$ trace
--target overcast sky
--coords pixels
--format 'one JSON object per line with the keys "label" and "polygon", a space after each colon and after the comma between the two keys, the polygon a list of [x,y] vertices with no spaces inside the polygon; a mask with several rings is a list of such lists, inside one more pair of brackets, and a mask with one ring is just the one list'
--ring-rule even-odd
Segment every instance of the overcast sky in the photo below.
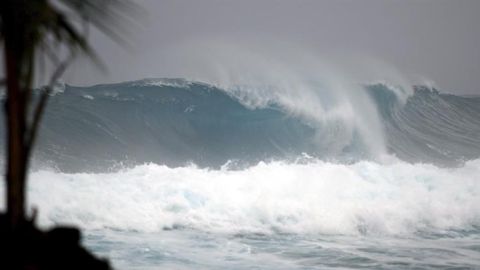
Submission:
{"label": "overcast sky", "polygon": [[[289,58],[306,57],[302,54],[314,55],[313,60],[339,66],[351,73],[365,74],[365,69],[371,69],[368,79],[385,79],[383,69],[393,70],[412,83],[432,81],[441,91],[468,94],[480,94],[480,0],[276,0],[136,0],[145,10],[136,24],[128,27],[129,32],[126,36],[130,49],[123,48],[99,34],[93,33],[89,39],[110,70],[107,74],[99,72],[81,61],[75,65],[64,78],[68,83],[84,85],[99,83],[123,81],[148,77],[180,77],[192,75],[192,69],[202,69],[202,60],[207,66],[209,57],[216,57],[215,50],[225,50],[229,55],[242,51],[255,52],[260,58],[264,52],[271,59],[277,57],[280,62],[285,55]],[[383,63],[375,69],[372,63]],[[239,58],[232,57],[229,61],[235,62]]]}

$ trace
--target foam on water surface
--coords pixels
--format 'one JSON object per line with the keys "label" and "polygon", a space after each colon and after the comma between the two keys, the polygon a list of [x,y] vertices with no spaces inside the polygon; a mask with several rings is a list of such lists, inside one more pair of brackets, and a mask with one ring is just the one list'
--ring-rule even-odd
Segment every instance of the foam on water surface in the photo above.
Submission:
{"label": "foam on water surface", "polygon": [[124,231],[157,232],[166,229],[191,229],[215,233],[253,233],[272,234],[281,233],[306,234],[385,235],[410,235],[421,232],[436,233],[452,230],[471,230],[480,226],[480,160],[473,160],[458,168],[439,168],[432,165],[407,163],[396,161],[386,164],[364,161],[348,165],[316,161],[301,164],[280,162],[263,163],[241,170],[212,170],[198,168],[194,166],[174,168],[152,164],[148,164],[112,173],[92,174],[86,173],[72,174],[60,173],[49,170],[41,170],[31,173],[29,191],[30,204],[40,208],[40,224],[47,226],[60,223],[74,224],[86,229],[112,229]]}

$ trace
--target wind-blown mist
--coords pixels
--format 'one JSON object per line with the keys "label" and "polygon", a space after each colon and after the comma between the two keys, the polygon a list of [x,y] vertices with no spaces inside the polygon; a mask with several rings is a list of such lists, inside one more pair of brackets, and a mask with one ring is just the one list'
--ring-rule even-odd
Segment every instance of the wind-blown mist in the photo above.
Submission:
{"label": "wind-blown mist", "polygon": [[172,56],[182,67],[182,75],[191,79],[149,79],[122,83],[80,87],[59,84],[57,93],[51,98],[36,154],[35,164],[41,167],[47,166],[66,171],[102,171],[151,162],[173,166],[181,166],[191,163],[204,167],[218,168],[228,162],[231,168],[238,168],[270,160],[294,160],[304,155],[329,161],[353,162],[365,159],[381,162],[389,160],[392,155],[408,162],[424,162],[444,166],[454,166],[479,156],[480,150],[479,98],[441,94],[431,86],[412,87],[395,69],[376,61],[363,59],[355,72],[345,69],[345,65],[331,65],[307,49],[300,50],[295,45],[289,50],[277,50],[275,45],[269,50],[218,42],[197,42],[194,51],[190,45],[180,46]]}

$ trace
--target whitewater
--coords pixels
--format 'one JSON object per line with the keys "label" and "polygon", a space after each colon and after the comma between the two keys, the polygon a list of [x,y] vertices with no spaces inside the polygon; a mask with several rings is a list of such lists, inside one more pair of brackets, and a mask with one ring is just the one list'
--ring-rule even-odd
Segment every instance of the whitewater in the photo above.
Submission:
{"label": "whitewater", "polygon": [[85,229],[86,237],[85,242],[96,254],[109,257],[118,269],[308,269],[353,268],[362,267],[384,269],[413,268],[419,269],[442,268],[474,269],[479,266],[480,238],[480,185],[478,178],[480,171],[480,160],[470,161],[460,168],[448,169],[431,165],[397,162],[387,165],[364,161],[348,165],[311,160],[299,163],[272,162],[259,164],[242,170],[210,170],[193,166],[172,168],[162,165],[148,164],[112,173],[61,173],[49,170],[40,170],[31,175],[29,190],[30,203],[40,209],[39,223],[46,227],[58,224],[72,224]]}
{"label": "whitewater", "polygon": [[477,176],[480,171],[480,160],[475,160],[458,169],[442,169],[429,165],[398,163],[383,165],[371,162],[360,162],[349,165],[336,164],[314,161],[303,164],[289,164],[281,162],[262,163],[244,170],[211,170],[194,167],[169,168],[161,165],[149,164],[114,173],[100,174],[68,174],[49,171],[39,171],[32,174],[31,199],[44,212],[39,222],[47,224],[62,222],[81,225],[92,230],[106,228],[131,231],[156,232],[166,229],[186,228],[217,233],[256,233],[261,234],[284,233],[368,235],[407,235],[422,232],[439,233],[451,230],[471,230],[480,224],[480,207],[478,200],[480,189]]}
{"label": "whitewater", "polygon": [[[388,269],[476,269],[480,266],[480,98],[443,94],[432,87],[418,86],[407,89],[382,82],[355,86],[319,80],[300,83],[291,77],[287,82],[272,84],[274,79],[251,85],[241,80],[231,84],[180,79],[148,79],[129,82],[82,87],[59,84],[51,98],[35,155],[28,188],[29,205],[39,208],[38,223],[45,228],[59,224],[70,224],[84,228],[84,242],[96,255],[108,257],[117,269],[336,269],[363,268]],[[0,192],[5,194],[3,181]],[[295,85],[298,91],[288,90]]]}

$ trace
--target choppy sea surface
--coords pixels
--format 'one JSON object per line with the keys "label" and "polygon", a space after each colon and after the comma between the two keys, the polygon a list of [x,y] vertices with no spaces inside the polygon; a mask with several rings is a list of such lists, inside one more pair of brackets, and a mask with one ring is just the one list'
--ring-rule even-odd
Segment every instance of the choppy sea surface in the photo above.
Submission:
{"label": "choppy sea surface", "polygon": [[110,258],[118,269],[353,269],[479,269],[480,237],[477,231],[454,231],[433,235],[427,233],[408,237],[329,235],[299,235],[279,234],[271,235],[253,234],[221,235],[188,230],[174,231],[165,231],[153,234],[145,233],[110,231],[93,231],[88,233],[85,243],[98,255]]}

